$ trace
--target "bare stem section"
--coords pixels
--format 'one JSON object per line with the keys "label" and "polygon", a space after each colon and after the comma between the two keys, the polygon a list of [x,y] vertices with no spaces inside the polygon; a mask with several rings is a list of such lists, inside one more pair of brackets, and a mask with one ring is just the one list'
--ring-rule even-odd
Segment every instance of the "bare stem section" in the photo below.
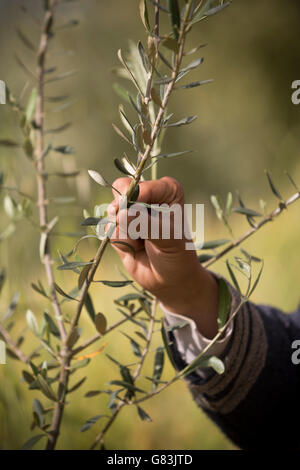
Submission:
{"label": "bare stem section", "polygon": [[[38,197],[38,203],[40,224],[41,232],[47,236],[48,225],[47,198],[44,151],[44,82],[47,52],[48,48],[48,43],[54,18],[54,9],[56,4],[56,0],[50,0],[46,2],[47,8],[45,12],[44,21],[37,58],[37,101],[35,117],[36,129],[36,166]],[[62,341],[65,339],[66,333],[62,317],[60,306],[57,297],[54,285],[54,276],[52,266],[51,250],[49,237],[47,237],[43,256],[43,261],[48,282],[49,287],[51,291],[51,301],[60,332]]]}

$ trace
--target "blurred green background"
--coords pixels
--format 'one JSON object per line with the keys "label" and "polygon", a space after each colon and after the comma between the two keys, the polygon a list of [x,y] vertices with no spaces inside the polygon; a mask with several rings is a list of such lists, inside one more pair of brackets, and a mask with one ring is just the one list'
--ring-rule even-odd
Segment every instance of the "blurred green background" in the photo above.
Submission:
{"label": "blurred green background", "polygon": [[[178,179],[185,188],[187,202],[205,204],[205,235],[207,239],[228,237],[221,224],[216,220],[209,199],[210,193],[223,196],[238,189],[249,207],[259,209],[258,200],[266,199],[268,212],[277,204],[267,184],[264,169],[268,168],[285,198],[293,192],[283,172],[287,170],[300,183],[299,143],[300,127],[300,107],[291,103],[291,82],[300,78],[300,51],[299,32],[300,6],[297,0],[262,0],[237,0],[222,13],[198,24],[189,38],[191,47],[204,43],[209,43],[201,52],[205,58],[204,64],[191,75],[191,80],[214,78],[214,82],[207,86],[175,93],[169,108],[179,119],[187,115],[198,115],[198,121],[182,129],[170,129],[164,142],[164,151],[195,150],[189,156],[162,162],[158,169],[159,176],[170,175]],[[101,170],[110,181],[119,176],[111,161],[128,148],[112,131],[111,122],[119,122],[117,107],[120,100],[111,87],[116,80],[112,70],[118,64],[116,52],[119,47],[126,50],[129,38],[136,42],[145,37],[138,13],[138,0],[82,0],[62,4],[57,9],[56,30],[50,46],[49,66],[58,66],[58,73],[77,69],[77,74],[62,81],[47,84],[46,96],[69,94],[69,105],[62,109],[60,104],[47,104],[47,128],[57,127],[71,120],[74,126],[62,134],[49,135],[48,141],[56,145],[70,145],[76,148],[76,155],[66,156],[51,154],[48,158],[48,169],[54,171],[83,170],[78,178],[65,180],[50,178],[49,183],[49,196],[76,196],[76,204],[50,207],[50,216],[60,215],[58,231],[79,231],[83,207],[91,211],[94,205],[110,201],[110,193],[89,181],[86,169]],[[184,383],[177,383],[143,406],[153,419],[152,423],[140,422],[134,409],[128,408],[118,419],[105,440],[108,449],[230,449],[235,448],[194,404]],[[299,205],[294,205],[279,220],[267,226],[244,246],[247,250],[265,259],[264,274],[255,294],[254,301],[274,304],[288,311],[295,309],[299,300]],[[20,301],[15,315],[16,323],[14,335],[25,329],[24,314],[29,306],[39,318],[47,305],[30,287],[30,283],[44,277],[38,254],[38,234],[27,221],[19,223],[16,233],[8,240],[0,243],[0,266],[7,269],[9,279],[0,300],[0,311],[4,312],[14,292],[21,292]],[[0,0],[0,79],[4,80],[17,97],[22,93],[26,102],[34,80],[16,65],[15,55],[33,72],[35,56],[19,41],[16,32],[18,27],[37,45],[39,37],[41,13],[40,0],[10,1]],[[107,399],[103,396],[87,399],[82,398],[88,390],[104,388],[106,382],[118,376],[117,371],[102,352],[87,368],[71,379],[74,383],[87,373],[89,379],[71,398],[66,412],[59,449],[83,449],[88,447],[102,422],[84,434],[78,431],[85,420],[104,411]],[[9,358],[6,366],[0,366],[0,449],[19,449],[30,435],[32,399],[40,393],[30,392],[20,379],[21,365]],[[35,195],[36,190],[32,167],[21,151],[0,147],[0,170],[6,174],[6,185],[17,185],[25,192]],[[106,314],[110,324],[120,317],[113,303],[114,290],[98,286],[93,289],[95,308]],[[7,106],[0,106],[0,138],[20,139],[16,117]],[[108,337],[105,351],[118,358],[132,360],[127,341],[118,331]],[[109,249],[102,264],[103,278],[119,279],[117,256]],[[55,257],[58,249],[65,252],[73,247],[74,239],[56,236],[53,246]],[[58,283],[71,291],[75,284],[75,275],[58,273]],[[248,228],[241,215],[232,216],[233,231],[238,235]],[[91,242],[81,246],[80,254],[84,260],[93,254],[96,246]],[[9,221],[3,210],[2,193],[0,211],[0,233]],[[86,336],[94,332],[90,320],[85,318],[82,325]],[[30,331],[23,348],[29,352],[34,341]],[[79,20],[78,27],[60,28],[71,19]],[[226,273],[223,260],[213,267],[219,272]],[[164,377],[172,377],[172,368],[168,363]],[[147,367],[152,370],[151,358]],[[25,3],[27,12],[20,8]],[[161,343],[158,334],[155,343]],[[121,329],[131,331],[131,326]]]}

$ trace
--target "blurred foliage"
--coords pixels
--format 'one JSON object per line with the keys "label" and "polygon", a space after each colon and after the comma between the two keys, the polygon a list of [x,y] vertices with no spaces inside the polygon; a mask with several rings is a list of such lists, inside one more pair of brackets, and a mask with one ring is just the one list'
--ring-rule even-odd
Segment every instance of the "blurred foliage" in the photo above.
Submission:
{"label": "blurred foliage", "polygon": [[[159,167],[159,176],[170,174],[179,180],[185,188],[187,202],[204,202],[206,206],[206,239],[224,237],[222,225],[214,220],[209,194],[223,194],[238,189],[250,207],[259,208],[258,201],[262,196],[267,202],[267,211],[275,207],[276,202],[266,183],[264,169],[268,168],[284,196],[293,192],[283,172],[286,168],[299,184],[300,178],[299,150],[300,108],[291,103],[291,82],[300,77],[298,29],[300,16],[300,4],[295,0],[285,2],[261,0],[251,1],[239,0],[213,21],[204,21],[193,35],[193,42],[208,43],[200,77],[194,72],[195,80],[214,78],[214,82],[202,88],[175,95],[171,105],[179,118],[190,111],[200,118],[182,133],[171,129],[164,143],[165,149],[171,152],[190,148],[196,151],[184,159],[172,160],[171,170],[166,160]],[[71,142],[76,149],[76,155],[58,155],[52,158],[52,171],[71,171],[77,167],[106,169],[106,176],[111,179],[118,176],[111,161],[123,151],[123,143],[112,131],[111,122],[116,120],[119,99],[113,91],[112,84],[116,79],[114,72],[117,63],[116,52],[127,36],[136,42],[143,36],[142,26],[137,19],[137,0],[131,2],[102,0],[88,0],[61,4],[55,40],[55,51],[70,51],[65,55],[50,50],[50,58],[61,73],[74,68],[80,72],[61,83],[47,84],[47,96],[69,93],[71,105],[58,114],[59,102],[46,117],[49,130],[71,120],[74,125],[61,136],[50,137],[56,147]],[[127,408],[107,437],[106,448],[131,449],[227,449],[233,446],[195,405],[183,383],[176,384],[150,401],[145,408],[153,419],[152,423],[136,421],[136,409]],[[259,302],[275,304],[288,311],[294,309],[299,299],[299,209],[297,205],[290,208],[278,221],[263,229],[245,247],[265,259],[265,269],[254,299]],[[21,296],[16,315],[19,331],[25,328],[25,313],[30,303],[31,310],[40,312],[40,299],[28,285],[40,276],[41,270],[35,250],[38,237],[28,222],[23,222],[9,242],[0,243],[0,263],[7,268],[11,282],[5,288],[0,307],[1,312],[15,291],[21,291]],[[36,44],[40,30],[30,12],[40,15],[36,0],[27,0],[28,13],[20,8],[24,1],[0,3],[0,30],[1,78],[14,90],[27,96],[30,87],[23,89],[27,80],[31,84],[32,78],[16,67],[15,53],[30,69],[36,57],[21,46],[15,27],[28,31],[31,42]],[[8,366],[0,366],[0,448],[11,449],[21,447],[28,436],[28,426],[30,422],[32,395],[20,381],[21,367],[8,357]],[[86,448],[91,442],[90,432],[78,433],[83,421],[98,413],[106,399],[103,395],[82,400],[83,392],[97,388],[114,365],[101,353],[93,361],[87,370],[89,374],[88,383],[74,393],[72,403],[67,410],[60,448]],[[110,201],[110,193],[101,191],[89,182],[85,170],[75,181],[51,179],[50,196],[75,196],[78,204],[67,212],[58,206],[56,210],[61,217],[59,231],[78,232],[83,208]],[[10,175],[8,185],[17,181],[24,193],[32,191],[31,167],[18,149],[0,149],[0,170]],[[91,290],[99,311],[105,312],[111,323],[118,317],[107,287],[98,285]],[[6,106],[0,106],[0,137],[17,139],[15,117]],[[105,352],[122,357],[128,353],[126,339],[117,331],[111,335]],[[109,249],[101,268],[109,279],[119,279],[115,268],[119,263],[117,256]],[[58,237],[54,247],[67,251],[73,247],[73,240]],[[233,226],[234,233],[241,233],[248,227],[237,214]],[[75,27],[59,28],[70,20],[70,8],[79,25]],[[93,241],[89,246],[81,248],[82,257],[88,257],[94,250]],[[69,276],[60,273],[57,280],[66,287],[70,281]],[[6,227],[7,219],[1,208],[0,232]],[[222,260],[214,269],[226,275],[226,268]],[[84,329],[93,332],[88,318]],[[171,367],[168,363],[168,374],[171,378]]]}

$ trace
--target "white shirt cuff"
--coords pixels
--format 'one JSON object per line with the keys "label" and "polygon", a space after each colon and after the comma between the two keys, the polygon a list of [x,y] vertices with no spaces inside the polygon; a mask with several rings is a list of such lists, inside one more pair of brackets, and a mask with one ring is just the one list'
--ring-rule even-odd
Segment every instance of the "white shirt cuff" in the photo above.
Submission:
{"label": "white shirt cuff", "polygon": [[[193,320],[178,314],[168,311],[161,303],[160,305],[165,315],[166,322],[169,328],[174,328],[172,331],[176,341],[178,351],[184,361],[188,364],[194,360],[204,349],[209,344],[211,340],[202,335],[198,330],[196,325]],[[208,351],[209,356],[214,355],[218,357],[224,352],[229,341],[233,330],[233,325],[231,322],[224,333],[223,337],[214,343]],[[196,372],[203,378],[206,374],[208,369],[198,369]],[[200,311],[198,315],[202,315]]]}

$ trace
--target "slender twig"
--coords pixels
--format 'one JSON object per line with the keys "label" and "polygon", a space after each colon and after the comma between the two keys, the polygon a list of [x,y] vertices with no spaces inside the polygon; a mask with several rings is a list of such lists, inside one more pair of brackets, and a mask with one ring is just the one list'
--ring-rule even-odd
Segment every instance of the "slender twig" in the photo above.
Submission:
{"label": "slender twig", "polygon": [[[38,202],[40,225],[43,231],[47,230],[48,220],[45,169],[45,165],[43,156],[44,150],[44,80],[46,63],[46,59],[49,37],[53,22],[53,14],[56,0],[48,0],[48,8],[45,13],[43,26],[38,53],[37,58],[37,69],[38,91],[36,111],[35,115],[36,133],[37,140],[36,143],[36,163],[37,175],[38,197]],[[54,285],[54,276],[52,266],[51,252],[49,239],[47,239],[43,260],[44,265],[49,286],[51,290],[51,299],[58,326],[62,340],[66,338],[66,333],[62,317],[60,306],[57,297]]]}
{"label": "slender twig", "polygon": [[13,340],[7,330],[0,324],[0,334],[3,338],[6,343],[10,348],[14,354],[18,357],[19,360],[25,363],[28,363],[30,359],[29,357],[25,355]]}
{"label": "slender twig", "polygon": [[90,450],[94,450],[97,445],[102,442],[103,437],[114,422],[118,415],[121,410],[126,404],[125,402],[119,402],[110,418],[99,435],[98,435],[93,443],[90,448]]}
{"label": "slender twig", "polygon": [[102,334],[99,333],[95,335],[84,343],[76,348],[76,349],[72,350],[72,357],[83,351],[85,349],[93,344],[97,341],[101,339],[119,326],[130,320],[136,316],[136,315],[142,311],[142,308],[138,308],[136,311],[132,312],[130,316],[128,318],[126,317],[119,320],[112,325]]}
{"label": "slender twig", "polygon": [[245,233],[238,239],[232,242],[225,248],[202,265],[206,268],[210,266],[229,252],[243,243],[247,239],[255,233],[262,227],[267,223],[273,221],[277,217],[289,206],[297,201],[300,197],[300,193],[298,192],[285,201],[280,203],[280,205],[268,215],[264,218],[257,224]]}
{"label": "slender twig", "polygon": [[[154,323],[156,314],[157,306],[157,299],[154,299],[152,302],[151,314],[150,319],[146,341],[145,346],[141,354],[139,362],[135,371],[132,375],[133,380],[135,381],[139,378],[146,358],[148,354],[153,334]],[[91,450],[95,449],[96,446],[103,441],[104,436],[110,428],[119,414],[123,407],[131,403],[132,402],[122,401],[124,402],[119,402],[110,419],[102,430],[97,436],[94,441],[91,447]]]}
{"label": "slender twig", "polygon": [[51,450],[55,449],[56,443],[59,435],[65,404],[65,397],[68,386],[69,377],[70,373],[69,369],[70,357],[67,355],[62,357],[62,359],[59,377],[58,389],[57,392],[58,400],[59,401],[55,402],[52,418],[50,430],[48,432],[48,438],[46,446],[46,450]]}

